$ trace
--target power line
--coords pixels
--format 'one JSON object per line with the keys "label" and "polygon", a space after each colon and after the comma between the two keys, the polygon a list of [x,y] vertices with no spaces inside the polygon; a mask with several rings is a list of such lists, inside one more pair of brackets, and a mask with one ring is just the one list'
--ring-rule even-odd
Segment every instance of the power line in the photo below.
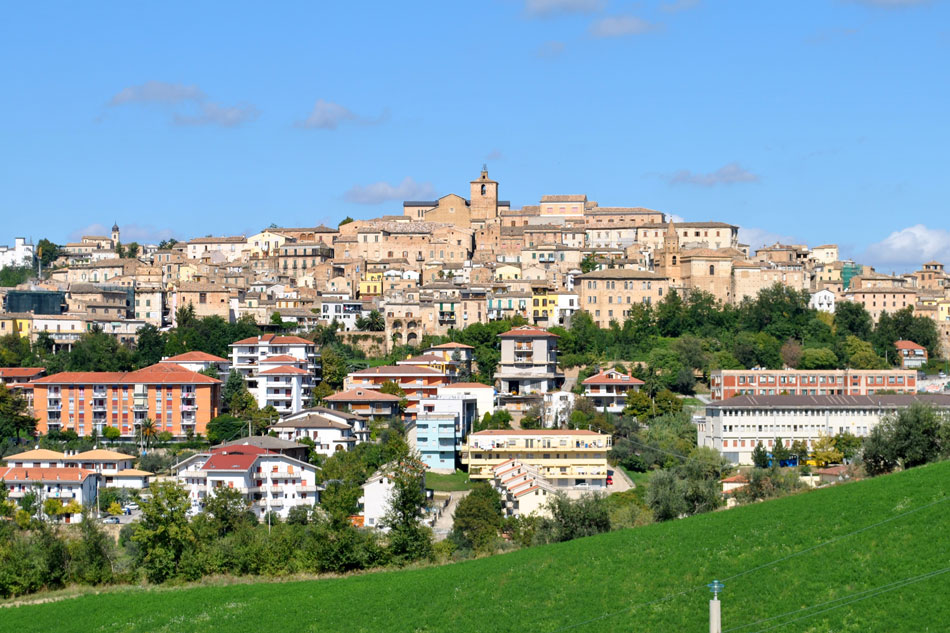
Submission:
{"label": "power line", "polygon": [[[913,577],[908,578],[870,590],[853,594],[846,598],[854,598],[822,610],[806,614],[771,626],[754,632],[761,633],[783,627],[795,622],[806,619],[886,593],[950,572],[950,567],[929,572]],[[758,621],[763,622],[796,613],[797,611]],[[805,609],[812,609],[837,601],[830,601],[814,605]],[[744,628],[756,623],[751,623],[738,628]],[[727,629],[732,632],[737,629]],[[846,600],[844,598],[837,600]]]}
{"label": "power line", "polygon": [[[950,497],[946,496],[937,500],[869,525],[798,551],[788,555],[721,579],[725,581],[732,580],[748,574],[780,563],[842,540],[934,506],[947,501]],[[554,629],[549,633],[558,633],[630,612],[638,608],[665,602],[702,589],[706,589],[706,584],[690,588],[650,601],[634,604],[617,611],[603,614],[589,619]]]}

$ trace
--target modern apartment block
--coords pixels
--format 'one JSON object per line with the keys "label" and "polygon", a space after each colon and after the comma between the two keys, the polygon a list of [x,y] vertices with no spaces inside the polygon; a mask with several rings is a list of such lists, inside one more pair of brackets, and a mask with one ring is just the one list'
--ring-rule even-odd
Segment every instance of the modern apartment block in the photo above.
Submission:
{"label": "modern apartment block", "polygon": [[728,399],[738,394],[756,395],[871,395],[883,391],[893,391],[899,393],[915,393],[917,389],[916,371],[910,370],[859,370],[855,369],[833,370],[808,370],[786,369],[780,370],[754,369],[750,370],[715,370],[710,373],[710,385],[711,395],[714,400]]}
{"label": "modern apartment block", "polygon": [[52,430],[72,430],[81,436],[90,435],[95,430],[100,436],[107,426],[117,428],[123,437],[133,437],[143,420],[151,419],[160,433],[166,431],[177,437],[206,433],[206,424],[219,413],[221,381],[170,363],[161,363],[131,372],[63,372],[34,380],[34,415],[37,419],[37,433],[46,434]]}
{"label": "modern apartment block", "polygon": [[359,389],[373,389],[377,390],[386,382],[394,382],[405,392],[409,405],[404,413],[410,418],[414,418],[418,412],[420,399],[437,395],[439,387],[448,384],[447,376],[439,371],[431,368],[409,365],[373,367],[350,373],[345,380],[344,388],[348,390]]}
{"label": "modern apartment block", "polygon": [[[16,502],[28,493],[38,493],[41,508],[48,499],[58,499],[65,507],[74,501],[80,508],[94,505],[98,491],[98,476],[94,471],[77,468],[51,467],[41,468],[0,467],[0,481],[6,487],[10,501]],[[81,521],[82,515],[81,511],[60,515],[65,523],[75,523]]]}
{"label": "modern apartment block", "polygon": [[548,515],[546,505],[550,497],[557,493],[557,488],[538,474],[537,467],[527,465],[515,459],[511,459],[496,465],[492,470],[491,486],[502,496],[503,510],[505,516],[511,516]]}
{"label": "modern apartment block", "polygon": [[408,430],[410,446],[415,448],[419,452],[421,460],[429,469],[455,471],[463,442],[473,427],[477,414],[477,400],[474,396],[441,394],[437,397],[430,397],[419,399],[419,410],[414,423]]}
{"label": "modern apartment block", "polygon": [[490,479],[493,475],[493,468],[504,461],[515,459],[524,464],[537,468],[538,475],[546,479],[559,489],[602,489],[606,487],[607,467],[607,455],[612,445],[612,437],[589,430],[542,429],[536,430],[488,430],[470,434],[462,452],[462,463],[468,467],[471,479]]}
{"label": "modern apartment block", "polygon": [[558,336],[543,329],[525,325],[513,329],[499,335],[501,342],[501,357],[495,376],[500,392],[510,395],[542,394],[555,389],[565,380],[557,365],[557,342]]}
{"label": "modern apartment block", "polygon": [[209,452],[196,454],[173,466],[172,470],[177,480],[187,491],[193,509],[197,512],[203,509],[208,498],[213,496],[217,488],[224,487],[238,490],[248,502],[251,511],[260,519],[271,511],[286,519],[291,508],[298,506],[311,507],[317,503],[319,495],[316,479],[316,467],[288,456],[251,445],[233,445],[213,449]]}
{"label": "modern apartment block", "polygon": [[621,413],[626,405],[626,393],[631,390],[638,391],[644,382],[628,374],[622,373],[616,370],[608,369],[588,378],[582,382],[584,389],[584,396],[590,400],[598,410],[613,413]]}
{"label": "modern apartment block", "polygon": [[249,390],[262,408],[270,404],[282,413],[294,413],[300,411],[308,404],[312,388],[319,378],[319,357],[314,343],[300,337],[269,334],[241,340],[231,345],[231,367],[241,373]]}
{"label": "modern apartment block", "polygon": [[786,446],[795,441],[803,441],[811,448],[821,436],[832,436],[846,431],[858,437],[865,437],[886,417],[917,402],[929,404],[944,410],[950,410],[950,395],[926,394],[885,395],[812,395],[780,396],[742,395],[707,404],[705,417],[697,420],[697,445],[714,448],[733,463],[744,465],[752,463],[752,452],[760,441],[767,450],[771,450],[777,438],[781,438]]}

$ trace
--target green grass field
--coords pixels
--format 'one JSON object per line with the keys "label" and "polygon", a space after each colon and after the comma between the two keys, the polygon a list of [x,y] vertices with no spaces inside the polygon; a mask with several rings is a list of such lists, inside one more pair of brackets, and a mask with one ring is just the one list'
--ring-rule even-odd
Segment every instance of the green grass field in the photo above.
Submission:
{"label": "green grass field", "polygon": [[[459,632],[530,631],[539,633],[624,631],[639,632],[708,631],[707,583],[716,578],[726,582],[722,605],[724,633],[914,632],[947,631],[950,620],[950,572],[902,586],[890,584],[950,566],[950,461],[902,473],[725,511],[452,565],[306,582],[212,586],[182,589],[127,590],[0,610],[0,631],[189,632],[211,633],[244,631],[293,632]],[[897,589],[880,595],[868,590],[887,586]]]}
{"label": "green grass field", "polygon": [[426,487],[436,491],[448,492],[470,490],[473,485],[468,479],[468,473],[458,470],[454,473],[449,475],[448,474],[426,473]]}

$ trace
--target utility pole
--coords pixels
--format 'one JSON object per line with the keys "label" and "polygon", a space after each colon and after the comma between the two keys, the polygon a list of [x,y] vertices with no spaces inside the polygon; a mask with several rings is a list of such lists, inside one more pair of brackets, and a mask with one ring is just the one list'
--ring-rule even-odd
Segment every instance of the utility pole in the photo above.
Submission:
{"label": "utility pole", "polygon": [[725,584],[715,579],[713,582],[706,585],[715,596],[709,601],[709,633],[722,633],[721,620],[721,604],[718,598],[718,593],[723,590]]}

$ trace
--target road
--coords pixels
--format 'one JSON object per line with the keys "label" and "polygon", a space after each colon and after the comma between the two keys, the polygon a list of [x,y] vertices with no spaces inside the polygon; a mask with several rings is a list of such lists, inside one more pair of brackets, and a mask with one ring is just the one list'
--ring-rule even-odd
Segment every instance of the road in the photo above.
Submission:
{"label": "road", "polygon": [[435,540],[439,541],[445,539],[448,535],[452,528],[454,511],[461,499],[468,495],[470,491],[455,491],[449,493],[450,497],[449,503],[442,513],[437,519],[433,528]]}

